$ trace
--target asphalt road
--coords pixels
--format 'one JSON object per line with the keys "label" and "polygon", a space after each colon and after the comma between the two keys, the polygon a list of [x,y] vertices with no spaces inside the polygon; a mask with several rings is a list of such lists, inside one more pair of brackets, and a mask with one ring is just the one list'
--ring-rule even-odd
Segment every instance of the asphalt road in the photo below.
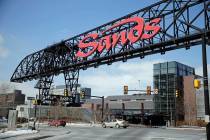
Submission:
{"label": "asphalt road", "polygon": [[121,128],[122,129],[112,128],[90,127],[69,127],[69,126],[64,128],[60,127],[59,128],[53,127],[46,127],[40,128],[40,132],[36,134],[19,136],[7,138],[4,140],[43,140],[41,139],[48,140],[205,140],[205,131],[203,130],[180,130],[172,129],[150,128],[129,128],[125,129]]}

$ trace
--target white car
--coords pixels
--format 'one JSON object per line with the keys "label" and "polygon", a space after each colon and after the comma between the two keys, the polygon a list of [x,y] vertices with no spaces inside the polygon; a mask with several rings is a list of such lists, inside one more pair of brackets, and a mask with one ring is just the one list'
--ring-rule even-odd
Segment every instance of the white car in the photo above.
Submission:
{"label": "white car", "polygon": [[127,128],[128,127],[128,123],[126,121],[119,119],[115,119],[109,122],[103,122],[102,125],[103,128],[109,127],[113,127],[120,128],[120,127]]}

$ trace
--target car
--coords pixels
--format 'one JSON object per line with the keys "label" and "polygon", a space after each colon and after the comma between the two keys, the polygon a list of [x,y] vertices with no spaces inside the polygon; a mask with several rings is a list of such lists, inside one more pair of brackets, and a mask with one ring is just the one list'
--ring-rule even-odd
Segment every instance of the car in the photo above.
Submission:
{"label": "car", "polygon": [[34,119],[36,118],[32,117],[28,119],[30,120],[28,121],[34,122],[36,120]]}
{"label": "car", "polygon": [[51,126],[57,126],[55,127],[61,126],[65,127],[66,126],[66,122],[63,120],[53,120],[49,122],[48,125]]}
{"label": "car", "polygon": [[127,128],[128,127],[128,123],[125,121],[121,119],[113,119],[115,120],[107,121],[106,123],[106,121],[102,123],[102,127],[104,128],[109,127],[114,128],[112,127],[121,128],[119,127]]}

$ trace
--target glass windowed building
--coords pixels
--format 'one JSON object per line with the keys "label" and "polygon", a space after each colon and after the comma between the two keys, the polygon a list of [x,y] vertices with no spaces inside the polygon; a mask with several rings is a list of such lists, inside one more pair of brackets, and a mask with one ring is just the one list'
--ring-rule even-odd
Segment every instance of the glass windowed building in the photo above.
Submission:
{"label": "glass windowed building", "polygon": [[153,82],[154,89],[158,89],[158,94],[154,95],[155,111],[156,113],[161,114],[165,116],[170,120],[182,120],[184,119],[183,106],[183,82],[182,77],[184,76],[195,75],[195,71],[192,67],[173,61],[171,62],[167,62],[155,64],[153,66]]}

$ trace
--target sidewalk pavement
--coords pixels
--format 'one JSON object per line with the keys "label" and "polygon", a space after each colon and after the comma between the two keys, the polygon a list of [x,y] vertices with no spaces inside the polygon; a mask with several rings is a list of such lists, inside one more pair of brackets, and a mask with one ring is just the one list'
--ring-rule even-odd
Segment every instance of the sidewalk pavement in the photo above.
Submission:
{"label": "sidewalk pavement", "polygon": [[203,127],[192,127],[188,126],[190,127],[166,127],[166,129],[170,129],[179,130],[205,130],[207,128]]}
{"label": "sidewalk pavement", "polygon": [[0,139],[4,139],[2,138],[6,139],[5,138],[13,137],[21,135],[32,134],[38,133],[38,131],[37,130],[25,129],[17,129],[15,130],[11,130],[0,133]]}
{"label": "sidewalk pavement", "polygon": [[68,123],[65,125],[69,126],[80,127],[101,127],[101,124],[95,123]]}

